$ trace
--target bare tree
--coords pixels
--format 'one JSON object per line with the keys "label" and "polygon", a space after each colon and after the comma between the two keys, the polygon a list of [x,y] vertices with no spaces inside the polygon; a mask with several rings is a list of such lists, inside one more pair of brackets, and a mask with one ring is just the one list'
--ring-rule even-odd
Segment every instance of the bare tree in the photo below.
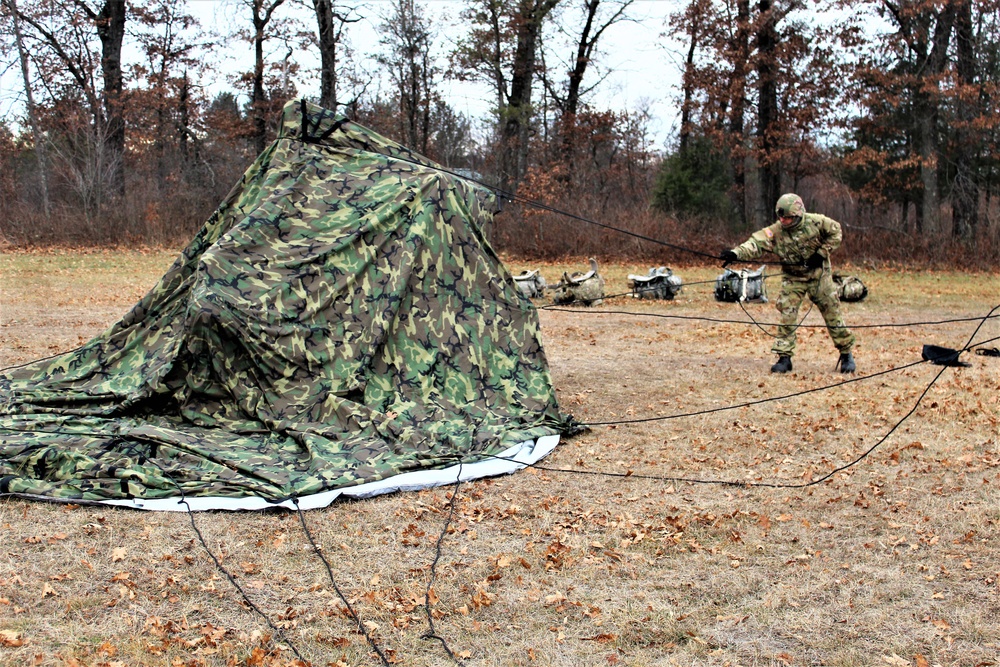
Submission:
{"label": "bare tree", "polygon": [[[75,84],[78,93],[85,101],[92,119],[94,140],[102,142],[102,148],[93,152],[103,156],[110,191],[119,197],[125,193],[124,160],[126,129],[124,114],[123,77],[121,56],[127,16],[125,0],[105,0],[96,4],[81,0],[39,0],[29,11],[9,4],[21,25],[30,27],[33,41],[46,53],[36,53],[35,57],[52,59],[57,66],[44,72],[46,85],[53,86],[57,79],[65,75]],[[100,40],[99,54],[94,52],[90,41],[92,34]],[[96,81],[96,73],[100,72],[101,84]]]}
{"label": "bare tree", "polygon": [[345,30],[348,24],[360,22],[360,17],[351,15],[354,10],[350,8],[338,8],[332,0],[311,0],[317,21],[317,44],[321,59],[320,82],[320,105],[333,110],[343,102],[338,98],[340,74],[339,56],[344,47]]}
{"label": "bare tree", "polygon": [[[584,78],[594,58],[595,51],[601,38],[607,29],[622,21],[630,20],[627,11],[636,0],[580,0],[579,8],[582,16],[578,30],[575,34],[574,43],[575,53],[568,63],[566,84],[563,93],[550,87],[550,92],[561,115],[570,119],[577,114],[582,97],[592,90],[593,86],[585,88],[583,84]],[[564,33],[572,30],[562,27]]]}
{"label": "bare tree", "polygon": [[408,145],[426,154],[430,137],[430,118],[436,96],[435,81],[438,71],[434,65],[430,52],[433,38],[428,20],[414,0],[393,0],[391,11],[385,18],[380,27],[384,52],[377,57],[378,62],[387,69],[390,79],[394,85],[401,126],[401,134]]}
{"label": "bare tree", "polygon": [[20,64],[25,93],[26,109],[32,133],[32,141],[36,158],[38,163],[38,172],[42,190],[43,206],[46,217],[51,214],[51,207],[48,183],[48,172],[46,138],[41,130],[36,107],[30,74],[28,56],[20,28],[20,23],[15,0],[3,0],[12,20],[12,27]]}
{"label": "bare tree", "polygon": [[556,22],[558,30],[569,37],[572,45],[573,55],[566,63],[566,80],[563,88],[558,88],[550,82],[547,71],[543,68],[543,80],[548,94],[558,110],[558,132],[560,136],[559,151],[567,168],[564,174],[568,176],[575,172],[573,168],[577,118],[583,96],[590,92],[599,82],[585,88],[583,84],[585,75],[591,67],[600,39],[608,28],[621,21],[628,20],[627,11],[635,0],[582,0],[574,9],[580,9],[581,20],[574,26],[567,26],[565,22]]}

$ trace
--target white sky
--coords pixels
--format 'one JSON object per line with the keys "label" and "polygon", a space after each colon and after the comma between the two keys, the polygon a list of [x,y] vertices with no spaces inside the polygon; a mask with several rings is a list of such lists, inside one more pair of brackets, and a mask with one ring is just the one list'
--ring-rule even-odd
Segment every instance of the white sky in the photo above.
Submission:
{"label": "white sky", "polygon": [[[606,76],[587,100],[597,108],[621,111],[647,108],[651,116],[649,129],[656,148],[662,148],[678,120],[676,101],[680,75],[680,63],[675,54],[668,51],[660,38],[667,15],[679,6],[679,0],[637,0],[628,12],[635,20],[614,25],[602,36],[595,64]],[[379,47],[376,27],[389,7],[388,0],[346,0],[343,4],[353,4],[364,20],[347,27],[348,39],[361,65],[370,60]],[[464,0],[416,0],[434,22],[438,33],[435,45],[442,58],[463,31],[457,18],[464,5]],[[441,85],[443,95],[455,110],[476,118],[485,117],[493,99],[487,87],[471,83],[444,81]],[[205,31],[228,32],[229,25],[241,20],[240,10],[232,0],[187,0],[190,10],[201,22]],[[214,56],[218,73],[207,83],[210,93],[231,89],[225,74],[245,69],[252,56],[251,45],[233,40],[230,44],[219,48]],[[14,67],[0,76],[0,114],[20,114],[23,94],[19,68]],[[304,67],[296,82],[302,95],[318,95],[318,57],[297,52],[293,57]],[[315,19],[311,11],[300,9],[302,19],[310,29],[314,29]],[[597,82],[599,71],[592,65],[583,84],[589,86]],[[550,57],[547,63],[556,81],[562,68]],[[576,8],[571,0],[564,0],[567,16]],[[559,54],[564,59],[576,51],[564,46]],[[550,29],[546,36],[547,43],[555,45],[556,37]]]}
{"label": "white sky", "polygon": [[[608,75],[599,84],[588,100],[598,108],[619,111],[647,108],[651,113],[650,131],[658,148],[662,147],[679,117],[675,102],[680,78],[680,62],[668,52],[660,37],[667,15],[680,4],[680,0],[637,0],[628,12],[635,20],[614,25],[602,34],[595,66]],[[348,40],[360,62],[370,61],[379,48],[378,25],[389,8],[389,0],[341,0],[340,5],[356,7],[355,16],[363,17],[362,22],[351,24],[347,29]],[[459,23],[459,15],[465,4],[464,0],[417,0],[434,23],[437,34],[435,46],[442,60],[465,30]],[[444,97],[455,110],[475,118],[486,116],[494,97],[484,85],[469,82],[443,81],[441,87]],[[189,5],[206,30],[221,30],[234,20],[234,0],[189,0]],[[318,58],[298,52],[295,57],[302,66],[311,70],[297,81],[301,93],[315,96],[319,93]],[[235,43],[221,52],[231,65],[220,63],[220,71],[239,69],[235,63],[246,63],[250,55],[249,44]],[[587,87],[597,82],[599,71],[592,67],[584,82]],[[302,11],[301,17],[311,29],[316,20],[311,12]],[[572,0],[564,0],[566,13],[576,8]],[[546,36],[547,43],[554,44],[556,39],[551,30]],[[547,64],[553,71],[560,65],[550,58]],[[575,53],[575,45],[572,50],[563,49],[564,58]],[[219,90],[227,89],[226,81],[219,81]]]}

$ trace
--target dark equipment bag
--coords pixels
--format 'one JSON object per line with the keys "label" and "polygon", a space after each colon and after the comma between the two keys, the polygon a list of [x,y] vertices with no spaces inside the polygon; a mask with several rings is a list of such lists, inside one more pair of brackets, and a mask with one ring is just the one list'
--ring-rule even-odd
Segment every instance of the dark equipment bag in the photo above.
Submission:
{"label": "dark equipment bag", "polygon": [[671,300],[681,291],[683,284],[682,279],[673,273],[669,267],[653,267],[646,276],[629,274],[628,278],[631,284],[633,297],[641,299],[654,299]]}
{"label": "dark equipment bag", "polygon": [[763,272],[765,267],[761,266],[757,271],[746,270],[736,271],[729,269],[724,269],[724,273],[717,277],[714,295],[717,301],[730,302],[749,301],[767,303]]}

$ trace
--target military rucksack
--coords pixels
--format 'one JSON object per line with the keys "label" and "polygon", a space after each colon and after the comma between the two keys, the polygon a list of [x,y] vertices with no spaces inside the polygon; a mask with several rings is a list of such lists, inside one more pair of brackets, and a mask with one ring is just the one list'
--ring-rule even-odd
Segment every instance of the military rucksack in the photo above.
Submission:
{"label": "military rucksack", "polygon": [[528,298],[536,298],[542,296],[546,287],[546,282],[538,270],[530,271],[526,270],[514,277],[515,283],[521,293]]}
{"label": "military rucksack", "polygon": [[656,299],[671,300],[681,291],[683,282],[679,276],[674,275],[671,269],[667,267],[655,267],[650,269],[646,276],[629,274],[627,278],[631,281],[632,297],[642,299]]}
{"label": "military rucksack", "polygon": [[835,273],[832,277],[836,287],[837,296],[840,301],[849,302],[859,302],[866,298],[868,294],[868,289],[861,280],[857,276],[837,274]]}
{"label": "military rucksack", "polygon": [[763,278],[764,266],[755,271],[746,270],[736,271],[729,269],[724,269],[724,273],[716,278],[715,297],[716,301],[733,302],[743,301],[762,302],[767,302],[766,291]]}
{"label": "military rucksack", "polygon": [[554,303],[563,305],[578,302],[588,306],[593,305],[599,305],[602,301],[604,294],[604,279],[598,272],[598,265],[595,259],[591,257],[590,262],[591,269],[588,273],[575,272],[571,275],[565,272],[561,281],[552,287]]}

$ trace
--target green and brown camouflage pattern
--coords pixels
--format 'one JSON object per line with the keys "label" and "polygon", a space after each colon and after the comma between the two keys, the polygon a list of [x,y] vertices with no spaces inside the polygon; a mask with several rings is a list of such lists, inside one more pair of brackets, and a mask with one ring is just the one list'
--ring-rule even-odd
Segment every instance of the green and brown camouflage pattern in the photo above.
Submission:
{"label": "green and brown camouflage pattern", "polygon": [[[738,258],[743,261],[751,261],[760,257],[765,252],[772,252],[780,258],[783,275],[791,279],[812,280],[818,277],[821,270],[830,271],[830,255],[841,246],[843,237],[840,223],[824,215],[806,213],[793,225],[785,226],[777,222],[754,233],[747,241],[733,249]],[[823,269],[810,269],[805,266],[806,260],[815,253],[821,254],[825,260]]]}
{"label": "green and brown camouflage pattern", "polygon": [[[841,246],[843,236],[840,223],[826,216],[812,213],[803,213],[794,224],[786,226],[779,221],[754,233],[747,241],[733,249],[739,259],[745,261],[757,259],[766,251],[775,253],[782,262],[781,294],[775,303],[781,322],[771,351],[782,356],[792,356],[795,351],[799,308],[807,294],[823,315],[831,340],[840,352],[845,353],[851,350],[856,341],[855,336],[846,326],[840,310],[840,304],[832,277],[830,255]],[[822,267],[811,269],[806,266],[806,260],[815,253],[824,258]]]}
{"label": "green and brown camouflage pattern", "polygon": [[844,353],[851,351],[856,341],[855,335],[847,328],[840,309],[840,304],[830,271],[823,271],[816,279],[808,281],[790,279],[786,276],[782,276],[781,293],[775,304],[780,316],[780,323],[771,351],[780,356],[794,356],[796,348],[796,334],[800,325],[798,317],[802,302],[807,295],[823,316],[830,338],[839,352]]}
{"label": "green and brown camouflage pattern", "polygon": [[550,288],[553,290],[553,303],[560,305],[565,305],[577,303],[587,306],[600,305],[603,301],[605,286],[604,278],[599,274],[597,262],[594,258],[589,258],[591,270],[585,273],[581,272],[575,272],[571,275],[564,271],[561,281]]}
{"label": "green and brown camouflage pattern", "polygon": [[0,492],[81,500],[190,496],[255,496],[278,500],[379,480],[404,472],[481,459],[522,441],[566,431],[570,420],[558,407],[541,342],[537,314],[480,232],[496,211],[491,191],[447,172],[394,142],[317,106],[298,101],[286,105],[278,138],[251,167],[157,285],[115,325],[77,350],[0,374]]}

